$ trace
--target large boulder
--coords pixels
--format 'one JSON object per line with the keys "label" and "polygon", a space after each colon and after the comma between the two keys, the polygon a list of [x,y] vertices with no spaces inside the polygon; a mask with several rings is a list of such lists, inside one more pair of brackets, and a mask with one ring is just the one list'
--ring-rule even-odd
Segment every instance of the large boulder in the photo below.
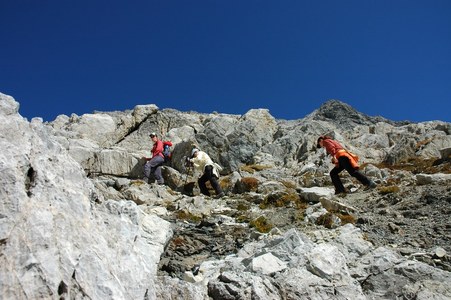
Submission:
{"label": "large boulder", "polygon": [[17,113],[19,104],[11,98],[0,94],[0,164],[1,168],[0,183],[0,194],[2,199],[0,233],[0,288],[3,299],[47,299],[51,298],[136,299],[154,295],[154,280],[160,255],[172,233],[169,223],[155,216],[146,214],[133,202],[108,200],[99,195],[81,167],[52,136],[48,128],[38,118],[29,123]]}

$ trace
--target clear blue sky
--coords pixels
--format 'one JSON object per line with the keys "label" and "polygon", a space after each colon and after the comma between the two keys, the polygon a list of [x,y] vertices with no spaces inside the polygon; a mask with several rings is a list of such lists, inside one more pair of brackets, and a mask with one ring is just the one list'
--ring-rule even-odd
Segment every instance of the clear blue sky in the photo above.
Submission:
{"label": "clear blue sky", "polygon": [[74,114],[132,109],[139,104],[155,104],[162,108],[172,108],[182,111],[213,112],[243,114],[253,108],[266,108],[278,119],[300,119],[330,99],[338,99],[371,116],[379,115],[392,120],[426,121],[431,120],[451,121],[451,0],[308,0],[135,0],[131,1],[99,0],[0,0],[0,92],[13,96],[21,105],[19,113],[28,119],[37,116],[51,122],[58,114]]}

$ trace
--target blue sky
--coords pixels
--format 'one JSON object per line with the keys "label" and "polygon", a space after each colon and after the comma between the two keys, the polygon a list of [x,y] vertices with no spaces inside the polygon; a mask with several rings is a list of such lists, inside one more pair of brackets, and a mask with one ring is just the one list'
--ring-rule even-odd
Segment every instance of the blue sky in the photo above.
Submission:
{"label": "blue sky", "polygon": [[428,121],[433,120],[451,121],[451,0],[327,0],[315,1],[293,0],[135,0],[131,1],[65,0],[0,0],[0,38],[0,92],[13,96],[20,104],[20,114],[29,119],[38,116],[49,122],[61,114],[74,114],[132,109],[139,104],[155,104],[161,108],[172,108],[182,111],[213,112],[243,114],[253,108],[267,108],[275,118],[292,120],[302,118],[330,99],[338,99],[371,116],[382,116],[392,120]]}

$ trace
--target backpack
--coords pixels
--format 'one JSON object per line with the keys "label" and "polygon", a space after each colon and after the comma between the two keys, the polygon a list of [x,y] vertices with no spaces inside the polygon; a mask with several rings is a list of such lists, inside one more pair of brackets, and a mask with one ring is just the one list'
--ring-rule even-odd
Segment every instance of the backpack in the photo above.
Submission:
{"label": "backpack", "polygon": [[356,161],[354,162],[358,162],[359,160],[359,156],[349,151],[346,152]]}
{"label": "backpack", "polygon": [[163,141],[163,149],[164,161],[167,162],[171,160],[172,154],[171,148],[172,146],[172,142],[168,141]]}
{"label": "backpack", "polygon": [[354,168],[358,169],[359,167],[358,160],[359,162],[359,156],[351,152],[346,150],[347,154],[349,155],[348,157],[350,158],[350,162],[353,168]]}

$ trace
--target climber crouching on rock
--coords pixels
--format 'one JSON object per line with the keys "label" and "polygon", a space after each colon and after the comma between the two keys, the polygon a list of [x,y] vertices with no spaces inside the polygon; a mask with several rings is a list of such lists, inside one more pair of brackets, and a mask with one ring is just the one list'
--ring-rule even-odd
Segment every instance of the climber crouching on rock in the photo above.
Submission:
{"label": "climber crouching on rock", "polygon": [[349,174],[359,180],[362,184],[366,186],[365,189],[366,190],[372,189],[376,187],[376,183],[370,180],[364,175],[358,171],[359,166],[356,160],[356,156],[352,154],[343,148],[339,143],[328,136],[320,136],[317,141],[317,148],[325,148],[327,153],[332,156],[332,161],[336,166],[330,171],[330,176],[335,188],[335,194],[346,194],[347,192],[340,179],[339,174],[342,170],[346,169]]}
{"label": "climber crouching on rock", "polygon": [[218,164],[214,163],[207,153],[203,152],[196,148],[194,148],[191,153],[191,158],[189,158],[189,162],[194,166],[194,171],[202,173],[198,180],[198,183],[201,193],[207,196],[210,196],[209,190],[206,186],[206,182],[209,180],[216,193],[216,198],[220,198],[225,195],[222,190],[217,180],[219,177],[219,172],[222,168]]}

